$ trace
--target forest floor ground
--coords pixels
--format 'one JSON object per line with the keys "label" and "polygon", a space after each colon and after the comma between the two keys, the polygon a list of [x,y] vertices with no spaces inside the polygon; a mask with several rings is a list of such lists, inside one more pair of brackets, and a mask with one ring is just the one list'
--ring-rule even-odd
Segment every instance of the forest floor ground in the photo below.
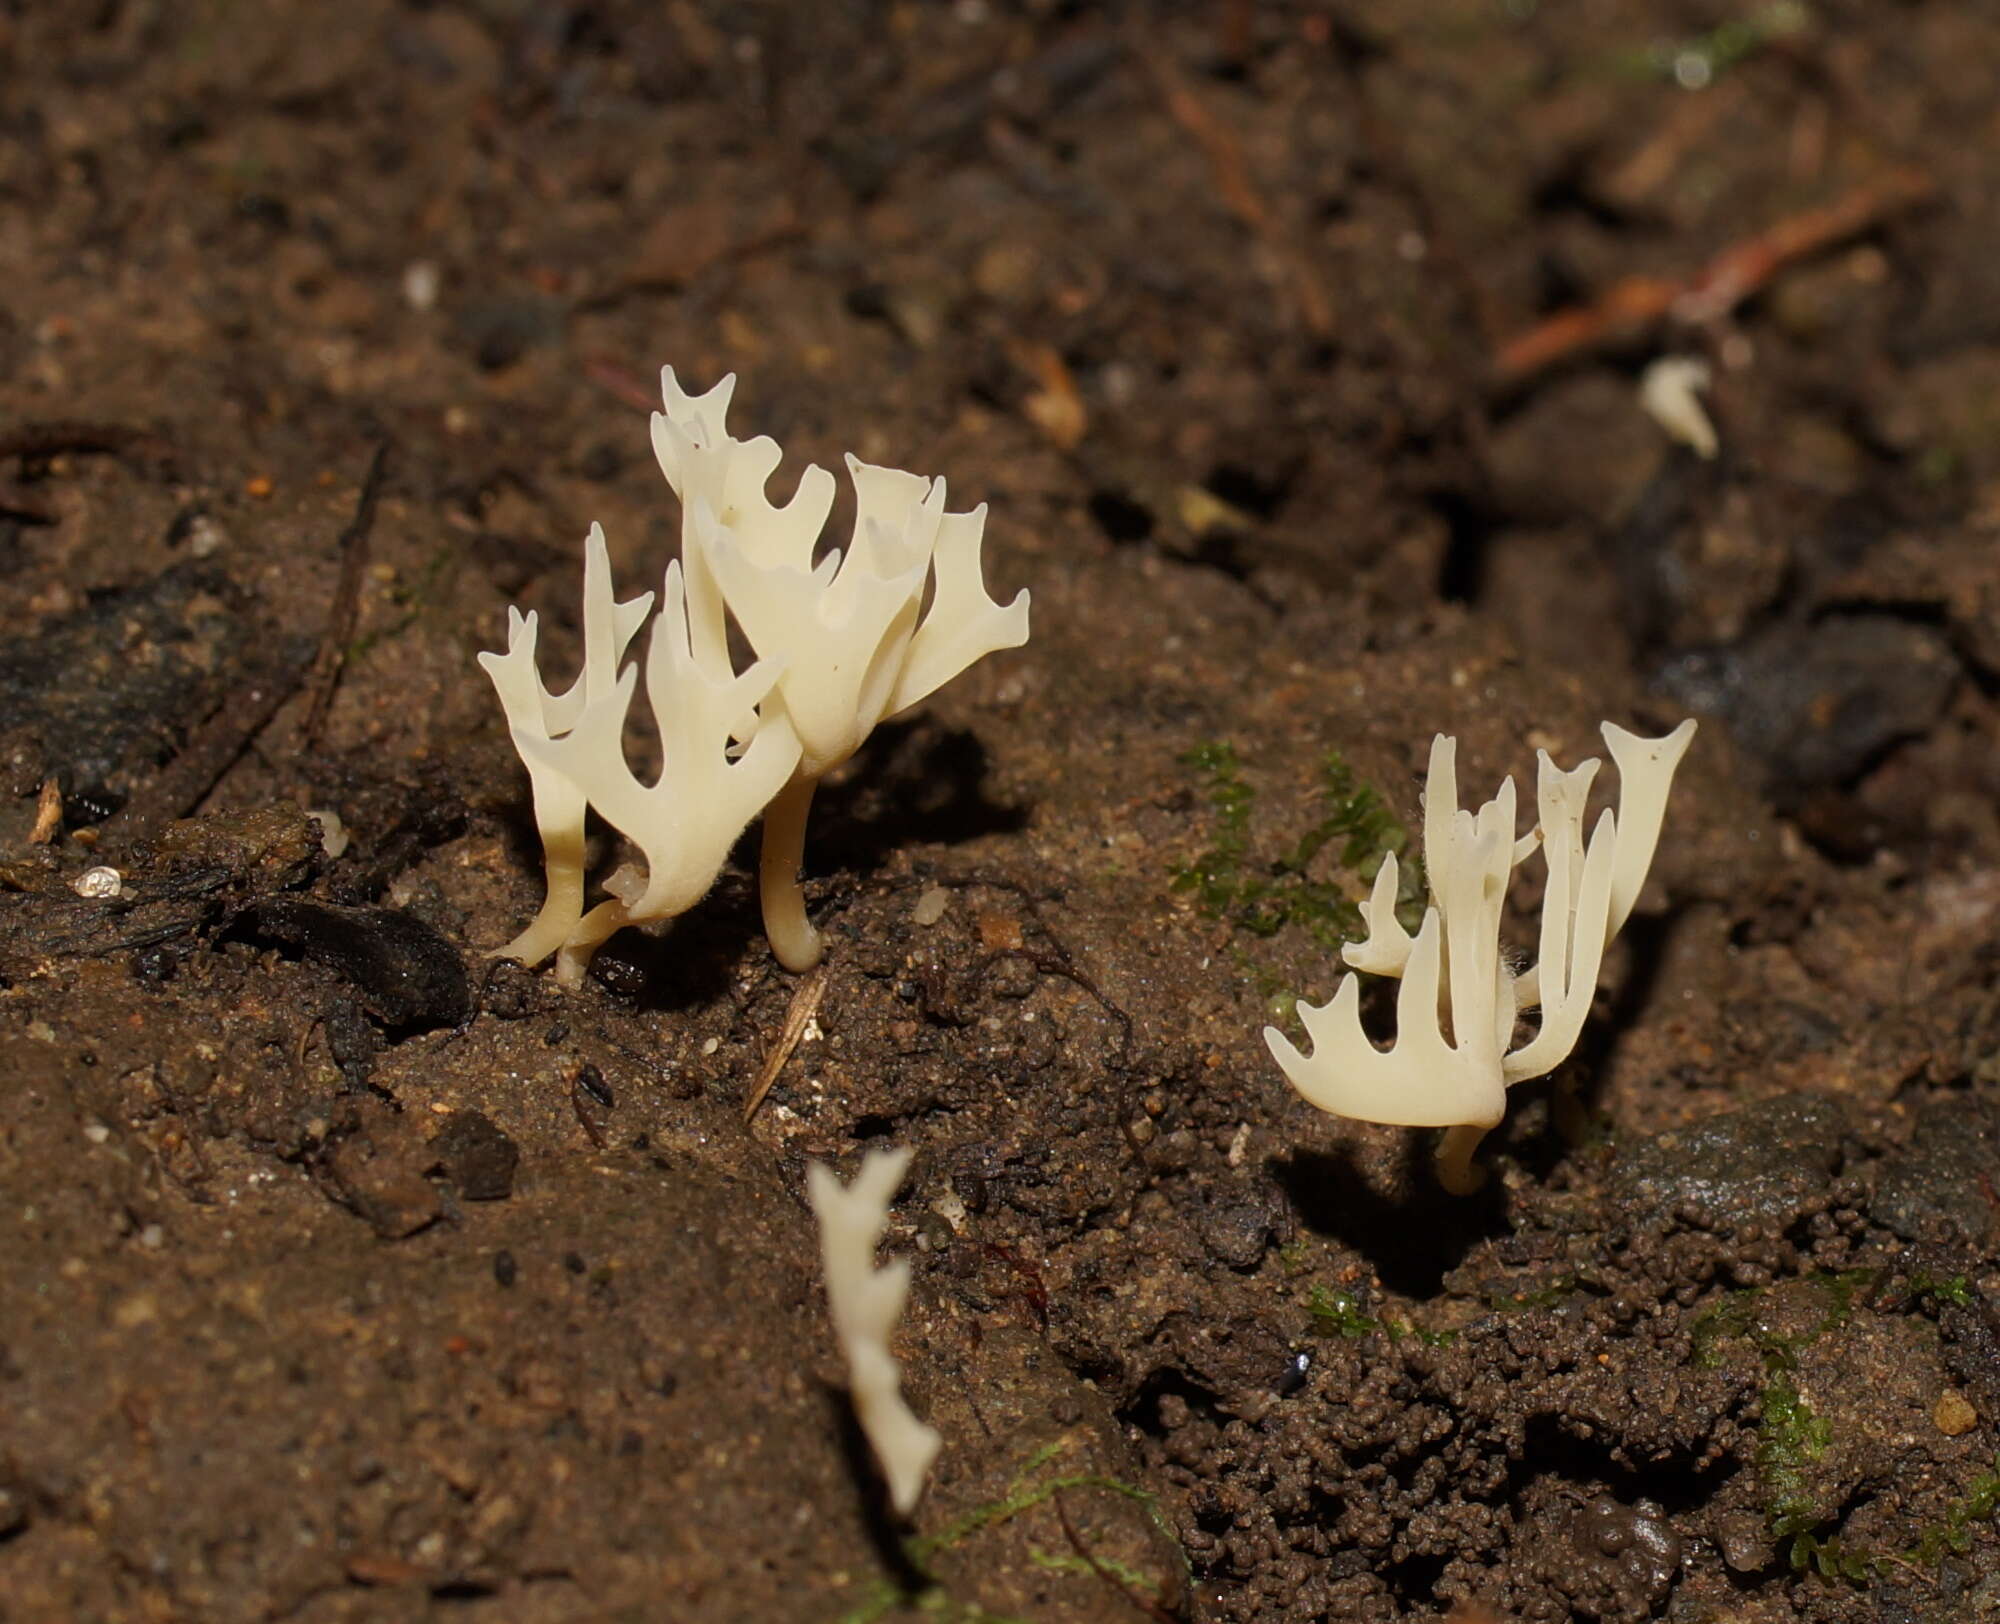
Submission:
{"label": "forest floor ground", "polygon": [[[1860,1624],[2000,1618],[2000,805],[2000,17],[1950,0],[1647,0],[1143,6],[473,0],[0,2],[0,1466],[0,1620],[354,1620],[1571,1620]],[[878,732],[818,805],[806,859],[827,961],[803,982],[775,965],[759,931],[750,847],[695,913],[615,940],[580,990],[493,958],[541,900],[528,787],[475,654],[502,645],[507,605],[538,610],[554,677],[575,660],[583,530],[602,520],[623,590],[658,584],[680,524],[647,442],[661,362],[697,388],[737,372],[734,428],[836,469],[842,453],[949,477],[954,507],[989,502],[988,584],[1033,592],[1034,634]],[[1467,794],[1598,752],[1600,719],[1656,733],[1699,714],[1652,877],[1573,1061],[1517,1093],[1471,1199],[1438,1189],[1425,1134],[1322,1117],[1285,1086],[1259,1030],[1331,995],[1371,868],[1413,828],[1431,735],[1456,735]],[[803,1173],[891,1142],[916,1153],[886,1244],[915,1265],[900,1347],[912,1399],[946,1443],[913,1525],[893,1523],[847,1415]],[[1719,456],[1675,444],[1639,404],[1641,372],[1669,354],[1705,360]]]}

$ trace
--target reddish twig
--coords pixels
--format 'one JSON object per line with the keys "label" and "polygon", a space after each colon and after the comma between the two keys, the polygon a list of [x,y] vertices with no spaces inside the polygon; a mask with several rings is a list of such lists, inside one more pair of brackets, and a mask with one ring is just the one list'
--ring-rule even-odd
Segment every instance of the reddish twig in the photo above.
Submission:
{"label": "reddish twig", "polygon": [[588,355],[583,358],[583,369],[586,376],[616,399],[637,410],[651,412],[659,409],[661,402],[646,384],[617,361],[601,355]]}
{"label": "reddish twig", "polygon": [[1937,187],[1927,171],[1905,166],[1828,204],[1793,215],[1719,253],[1691,278],[1677,279],[1638,276],[1621,279],[1592,304],[1561,311],[1501,346],[1495,358],[1494,373],[1501,385],[1518,383],[1582,351],[1633,340],[1664,321],[1692,327],[1719,319],[1759,292],[1783,269],[1871,228],[1892,215],[1931,198]]}

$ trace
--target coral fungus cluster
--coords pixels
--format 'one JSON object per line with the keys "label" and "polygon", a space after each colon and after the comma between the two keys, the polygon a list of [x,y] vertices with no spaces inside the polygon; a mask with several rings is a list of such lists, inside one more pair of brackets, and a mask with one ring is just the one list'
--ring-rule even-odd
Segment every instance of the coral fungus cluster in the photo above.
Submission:
{"label": "coral fungus cluster", "polygon": [[[760,889],[767,934],[788,969],[809,969],[824,951],[798,886],[806,820],[818,782],[857,752],[878,722],[915,704],[986,654],[1027,641],[1028,592],[1004,606],[987,596],[980,567],[985,508],[948,512],[944,482],[847,459],[856,512],[848,546],[815,556],[837,489],[826,470],[809,466],[782,505],[766,492],[782,453],[769,437],[737,441],[725,426],[734,378],[690,396],[668,367],[651,435],[659,464],[682,507],[681,557],[667,565],[656,615],[651,593],[618,602],[603,530],[593,525],[585,546],[581,673],[564,693],[551,693],[539,675],[537,616],[510,609],[506,651],[482,655],[530,780],[548,879],[538,917],[501,952],[532,965],[554,955],[561,982],[578,983],[594,950],[623,926],[679,915],[709,891],[746,823],[764,813]],[[1301,1006],[1311,1054],[1268,1027],[1265,1042],[1297,1091],[1320,1109],[1363,1120],[1448,1128],[1438,1170],[1447,1187],[1463,1193],[1478,1182],[1471,1158],[1482,1134],[1501,1119],[1509,1085],[1548,1072],[1572,1051],[1593,1000],[1605,949],[1632,911],[1655,850],[1674,773],[1695,731],[1691,720],[1660,739],[1643,739],[1607,722],[1601,731],[1620,774],[1619,806],[1583,832],[1597,760],[1566,772],[1540,753],[1535,829],[1517,839],[1513,780],[1474,813],[1458,807],[1455,740],[1438,734],[1430,752],[1422,842],[1431,900],[1414,935],[1396,919],[1400,865],[1389,853],[1360,912],[1368,934],[1341,949],[1351,971],[1324,1007]],[[897,1513],[911,1511],[940,1441],[904,1404],[890,1341],[908,1290],[906,1261],[876,1271],[872,1258],[910,1152],[871,1154],[850,1186],[816,1163],[806,1181],[821,1226],[831,1315],[848,1360],[856,1412],[884,1470]],[[1537,962],[1517,970],[1501,946],[1502,910],[1515,869],[1539,850],[1545,869]],[[625,655],[651,614],[643,680],[664,762],[648,783],[628,760],[624,734],[642,669]],[[593,808],[641,854],[603,879],[605,898],[587,909],[586,813]],[[1400,978],[1394,1044],[1379,1049],[1361,1024],[1360,975]],[[1540,1024],[1516,1041],[1521,1014],[1534,1009]]]}
{"label": "coral fungus cluster", "polygon": [[[1378,1050],[1361,1025],[1359,974],[1347,975],[1327,1005],[1300,1007],[1313,1052],[1306,1056],[1274,1026],[1263,1033],[1271,1052],[1299,1093],[1322,1110],[1366,1121],[1449,1128],[1439,1158],[1440,1181],[1462,1194],[1478,1183],[1470,1158],[1483,1134],[1502,1119],[1508,1086],[1546,1073],[1571,1053],[1595,995],[1603,951],[1631,913],[1651,864],[1675,771],[1696,730],[1691,719],[1660,739],[1643,739],[1607,721],[1601,731],[1620,774],[1620,807],[1602,812],[1586,845],[1582,829],[1591,785],[1600,764],[1594,757],[1567,773],[1538,752],[1537,827],[1516,840],[1513,779],[1474,814],[1457,806],[1456,741],[1440,733],[1433,741],[1426,783],[1423,842],[1431,902],[1414,937],[1395,918],[1399,868],[1393,853],[1385,859],[1363,911],[1368,937],[1342,949],[1352,971],[1399,979],[1394,1045]],[[1517,973],[1500,949],[1502,910],[1512,873],[1537,848],[1547,867],[1536,964]],[[1517,1016],[1539,1007],[1540,1027],[1516,1047]]]}
{"label": "coral fungus cluster", "polygon": [[[813,557],[836,491],[832,475],[809,466],[782,507],[765,490],[783,455],[768,436],[740,442],[725,427],[733,374],[703,395],[688,395],[668,367],[651,431],[657,458],[682,507],[682,557],[669,565],[645,661],[645,688],[665,759],[658,778],[643,783],[629,763],[622,740],[640,669],[623,656],[651,607],[651,594],[617,603],[601,528],[586,542],[583,673],[566,693],[551,695],[538,676],[536,615],[511,611],[506,652],[482,654],[530,777],[547,872],[547,898],[532,925],[500,952],[532,965],[555,953],[559,980],[577,984],[596,948],[623,926],[681,914],[707,893],[746,823],[765,812],[761,889],[766,928],[778,957],[791,970],[809,969],[823,951],[797,881],[807,816],[817,783],[858,749],[878,722],[918,702],[987,653],[1027,641],[1029,593],[1003,607],[986,596],[980,571],[985,508],[947,512],[944,482],[847,459],[857,507],[850,545]],[[644,855],[606,878],[607,899],[585,912],[585,813],[592,807]],[[729,650],[732,624],[757,656],[739,673]]]}

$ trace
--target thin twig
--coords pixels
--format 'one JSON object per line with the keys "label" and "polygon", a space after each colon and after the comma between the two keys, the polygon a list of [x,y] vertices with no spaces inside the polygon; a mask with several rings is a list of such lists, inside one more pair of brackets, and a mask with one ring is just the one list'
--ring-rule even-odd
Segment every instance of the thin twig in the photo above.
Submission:
{"label": "thin twig", "polygon": [[1783,269],[1864,231],[1934,195],[1937,186],[1928,172],[1906,165],[1826,205],[1790,216],[1723,250],[1692,276],[1684,279],[1638,276],[1621,279],[1591,304],[1560,311],[1499,347],[1493,366],[1501,385],[1516,384],[1582,351],[1639,337],[1664,321],[1690,327],[1716,321],[1762,290]]}
{"label": "thin twig", "polygon": [[283,703],[297,691],[305,672],[303,665],[256,671],[202,724],[164,770],[131,804],[103,824],[101,845],[135,844],[158,832],[166,824],[193,811],[235,763]]}
{"label": "thin twig", "polygon": [[0,460],[18,457],[39,459],[64,454],[100,454],[121,455],[129,451],[146,451],[161,459],[169,450],[168,442],[157,432],[137,426],[77,420],[57,420],[19,425],[0,434]]}
{"label": "thin twig", "polygon": [[1182,1624],[1177,1615],[1152,1598],[1145,1595],[1096,1555],[1085,1542],[1069,1514],[1060,1489],[1055,1489],[1050,1497],[1065,1536],[1075,1553],[1099,1580],[1115,1591],[1131,1605],[1159,1624]]}
{"label": "thin twig", "polygon": [[359,609],[360,592],[376,510],[391,445],[386,439],[377,446],[362,485],[354,518],[338,539],[342,566],[327,625],[311,674],[312,695],[301,733],[301,747],[308,751],[315,749],[353,640]]}
{"label": "thin twig", "polygon": [[826,983],[826,967],[822,963],[802,979],[793,995],[779,1039],[766,1059],[744,1109],[744,1122],[750,1122],[774,1085],[780,1072],[801,1040],[821,1001]]}

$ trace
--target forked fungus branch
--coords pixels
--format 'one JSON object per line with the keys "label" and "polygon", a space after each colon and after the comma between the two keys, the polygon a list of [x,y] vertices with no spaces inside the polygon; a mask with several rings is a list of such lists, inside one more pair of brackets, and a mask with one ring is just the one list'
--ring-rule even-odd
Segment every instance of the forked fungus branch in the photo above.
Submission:
{"label": "forked fungus branch", "polygon": [[[1601,731],[1620,774],[1619,809],[1602,811],[1586,844],[1582,828],[1597,758],[1565,773],[1538,751],[1537,826],[1517,841],[1513,779],[1475,813],[1458,808],[1454,740],[1440,733],[1432,743],[1424,801],[1423,854],[1432,898],[1414,937],[1394,917],[1399,874],[1396,856],[1387,856],[1362,911],[1369,935],[1341,950],[1350,970],[1327,1005],[1299,1007],[1313,1050],[1303,1054],[1277,1027],[1265,1027],[1265,1042],[1298,1093],[1324,1111],[1366,1121],[1448,1129],[1438,1156],[1441,1183],[1466,1194],[1480,1182],[1471,1158],[1481,1138],[1504,1114],[1506,1088],[1549,1071],[1572,1051],[1591,1006],[1605,947],[1627,920],[1642,887],[1658,840],[1674,773],[1696,730],[1691,718],[1661,739],[1643,739],[1607,721]],[[1503,906],[1513,870],[1539,848],[1547,870],[1537,962],[1518,974],[1508,963],[1498,940]],[[1361,974],[1400,978],[1393,1046],[1378,1050],[1361,1025]],[[1540,1028],[1514,1047],[1517,1017],[1532,1008],[1540,1010]]]}

